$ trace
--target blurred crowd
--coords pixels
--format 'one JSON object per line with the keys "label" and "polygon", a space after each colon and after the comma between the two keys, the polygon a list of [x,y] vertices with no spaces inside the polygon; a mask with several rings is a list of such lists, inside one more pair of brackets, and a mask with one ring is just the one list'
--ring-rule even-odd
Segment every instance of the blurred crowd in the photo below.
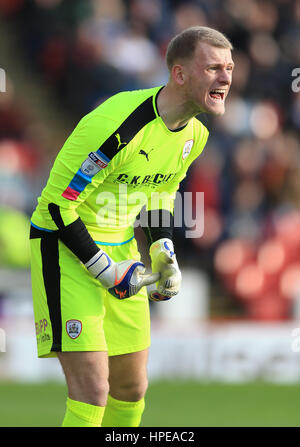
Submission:
{"label": "blurred crowd", "polygon": [[[33,68],[46,83],[51,86],[63,109],[76,121],[111,95],[119,91],[150,87],[166,83],[168,75],[164,60],[167,44],[175,34],[190,26],[197,25],[211,26],[226,34],[234,46],[233,58],[236,66],[231,91],[227,100],[225,115],[221,118],[199,117],[210,130],[210,137],[205,151],[193,165],[186,180],[181,184],[181,191],[204,192],[204,233],[201,238],[184,239],[184,228],[175,230],[180,262],[196,265],[208,272],[212,287],[212,298],[225,299],[240,316],[263,320],[277,320],[289,318],[294,314],[299,293],[300,267],[300,143],[300,0],[71,0],[0,0],[0,13],[16,31],[20,47]],[[0,93],[0,203],[5,203],[5,188],[14,196],[13,207],[29,216],[36,202],[30,194],[37,163],[43,163],[43,148],[28,144],[28,131],[30,112],[24,111],[12,94]]]}

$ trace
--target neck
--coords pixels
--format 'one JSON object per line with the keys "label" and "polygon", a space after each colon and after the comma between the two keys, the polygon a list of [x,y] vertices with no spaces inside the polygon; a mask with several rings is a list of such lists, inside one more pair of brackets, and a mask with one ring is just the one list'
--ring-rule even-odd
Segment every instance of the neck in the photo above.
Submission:
{"label": "neck", "polygon": [[167,127],[171,130],[175,130],[186,125],[190,119],[199,113],[199,110],[196,110],[194,104],[191,104],[177,86],[175,86],[169,82],[161,91],[158,96],[157,100],[157,104],[158,112]]}

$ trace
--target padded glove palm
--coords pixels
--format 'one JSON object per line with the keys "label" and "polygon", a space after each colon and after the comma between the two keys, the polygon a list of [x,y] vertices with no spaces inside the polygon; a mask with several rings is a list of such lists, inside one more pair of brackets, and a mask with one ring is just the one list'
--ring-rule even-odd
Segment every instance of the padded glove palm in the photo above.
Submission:
{"label": "padded glove palm", "polygon": [[174,250],[173,242],[170,239],[164,238],[158,240],[151,245],[150,250],[150,255],[152,262],[152,273],[160,273],[160,279],[156,283],[156,288],[149,293],[149,298],[154,301],[159,301],[168,300],[172,297],[178,294],[181,283],[181,273],[179,269]]}

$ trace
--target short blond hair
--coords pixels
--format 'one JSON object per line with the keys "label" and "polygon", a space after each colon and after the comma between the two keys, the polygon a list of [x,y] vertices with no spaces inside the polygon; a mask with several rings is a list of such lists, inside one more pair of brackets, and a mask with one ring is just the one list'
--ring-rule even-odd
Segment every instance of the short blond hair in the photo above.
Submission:
{"label": "short blond hair", "polygon": [[232,50],[233,46],[226,36],[220,32],[212,28],[201,26],[195,26],[186,29],[172,39],[168,46],[166,54],[166,61],[169,71],[177,60],[185,60],[190,59],[193,57],[196,45],[199,41],[205,42],[213,46]]}

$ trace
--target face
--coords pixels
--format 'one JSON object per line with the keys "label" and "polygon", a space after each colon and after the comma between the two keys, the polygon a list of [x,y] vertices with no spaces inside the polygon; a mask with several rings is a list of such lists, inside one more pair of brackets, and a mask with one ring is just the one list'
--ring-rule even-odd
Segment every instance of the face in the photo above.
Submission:
{"label": "face", "polygon": [[231,49],[219,48],[203,42],[198,42],[193,59],[181,65],[182,86],[184,90],[187,101],[198,111],[208,113],[215,115],[222,115],[225,111],[225,100],[228,94],[232,80],[232,74],[234,66],[231,55]]}

